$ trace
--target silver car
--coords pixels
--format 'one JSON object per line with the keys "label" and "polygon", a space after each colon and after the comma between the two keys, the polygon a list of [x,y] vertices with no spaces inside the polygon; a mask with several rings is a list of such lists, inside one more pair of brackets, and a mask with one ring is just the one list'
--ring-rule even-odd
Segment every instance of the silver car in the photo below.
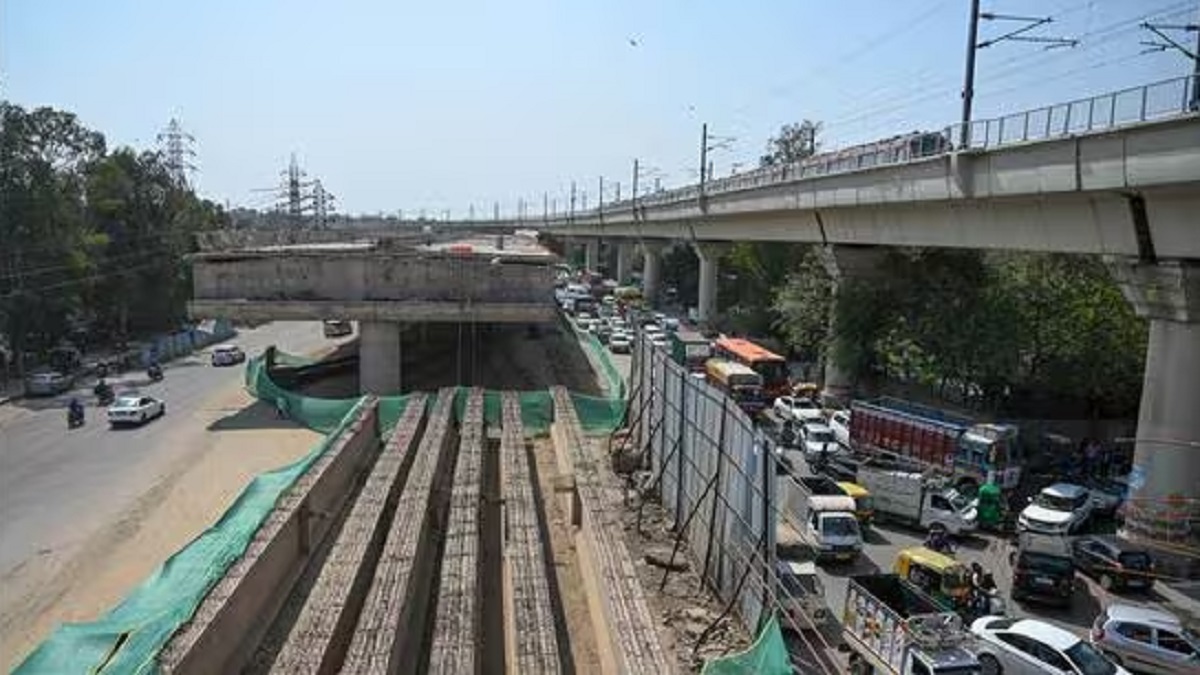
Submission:
{"label": "silver car", "polygon": [[1090,634],[1090,641],[1113,661],[1135,671],[1148,673],[1200,675],[1200,640],[1183,626],[1177,616],[1161,610],[1124,604],[1112,604],[1097,617]]}
{"label": "silver car", "polygon": [[58,371],[44,371],[30,374],[26,377],[25,386],[26,394],[30,396],[53,396],[70,390],[73,384],[73,378]]}

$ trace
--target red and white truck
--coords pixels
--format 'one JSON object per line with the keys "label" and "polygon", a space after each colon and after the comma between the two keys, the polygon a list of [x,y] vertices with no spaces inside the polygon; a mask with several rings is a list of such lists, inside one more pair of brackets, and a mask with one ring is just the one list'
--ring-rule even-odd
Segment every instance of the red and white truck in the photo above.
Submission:
{"label": "red and white truck", "polygon": [[957,482],[979,484],[992,481],[1003,489],[1014,489],[1020,481],[1022,464],[1017,427],[1003,424],[981,423],[944,411],[895,398],[884,398],[877,401],[854,401],[851,406],[850,425],[850,442],[855,450],[868,453],[890,453],[926,465],[939,466],[954,476]]}

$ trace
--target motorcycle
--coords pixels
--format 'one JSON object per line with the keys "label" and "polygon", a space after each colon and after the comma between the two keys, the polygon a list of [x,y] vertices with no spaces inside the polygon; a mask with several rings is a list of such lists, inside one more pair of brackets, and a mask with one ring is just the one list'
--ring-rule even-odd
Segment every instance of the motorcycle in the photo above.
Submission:
{"label": "motorcycle", "polygon": [[97,398],[99,405],[104,406],[110,405],[115,399],[115,394],[111,387],[105,383],[102,382],[97,384],[93,391]]}
{"label": "motorcycle", "polygon": [[71,405],[68,410],[68,415],[67,419],[68,429],[74,429],[83,426],[84,422],[84,411],[82,405]]}
{"label": "motorcycle", "polygon": [[161,367],[155,364],[150,366],[147,370],[147,375],[152,382],[158,382],[164,380],[164,375]]}

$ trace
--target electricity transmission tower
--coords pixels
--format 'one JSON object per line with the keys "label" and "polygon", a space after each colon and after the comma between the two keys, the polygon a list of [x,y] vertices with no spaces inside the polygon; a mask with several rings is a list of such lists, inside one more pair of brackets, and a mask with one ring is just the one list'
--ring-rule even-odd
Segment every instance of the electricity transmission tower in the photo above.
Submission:
{"label": "electricity transmission tower", "polygon": [[196,139],[184,130],[177,118],[172,118],[166,128],[156,136],[164,158],[166,166],[173,180],[178,187],[184,188],[188,187],[188,174],[196,169],[195,165],[190,160],[195,157],[195,152],[192,146]]}
{"label": "electricity transmission tower", "polygon": [[319,179],[308,180],[306,172],[300,167],[293,152],[287,169],[281,171],[281,183],[277,187],[252,190],[256,192],[272,193],[275,199],[274,212],[285,214],[288,226],[294,229],[300,229],[305,227],[322,228],[327,227],[334,211],[335,196],[327,190]]}

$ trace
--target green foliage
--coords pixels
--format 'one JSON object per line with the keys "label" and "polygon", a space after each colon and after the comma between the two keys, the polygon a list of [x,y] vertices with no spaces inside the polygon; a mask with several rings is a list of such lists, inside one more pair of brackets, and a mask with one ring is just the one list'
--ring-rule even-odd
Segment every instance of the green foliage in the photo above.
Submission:
{"label": "green foliage", "polygon": [[69,335],[85,332],[92,335],[125,336],[172,328],[184,317],[184,306],[190,291],[189,273],[182,257],[192,250],[194,232],[224,226],[228,219],[217,205],[200,199],[173,179],[159,154],[122,148],[109,152],[102,135],[81,125],[74,115],[44,107],[28,111],[9,102],[0,102],[0,287],[0,330],[17,353],[45,351]]}
{"label": "green foliage", "polygon": [[826,356],[833,291],[833,284],[821,262],[818,249],[814,245],[801,252],[795,267],[787,276],[783,284],[776,287],[770,297],[772,311],[775,317],[772,329],[795,349],[806,362],[821,362]]}
{"label": "green foliage", "polygon": [[[860,380],[877,376],[927,385],[942,396],[976,407],[1018,416],[1029,412],[1097,417],[1134,415],[1139,402],[1146,340],[1146,324],[1134,314],[1100,260],[1094,257],[1021,253],[987,254],[977,251],[925,249],[893,251],[885,258],[877,280],[846,280],[838,290],[834,318],[839,338],[826,355]],[[777,330],[803,354],[820,355],[827,343],[831,283],[814,254],[809,254],[774,294]]]}
{"label": "green foliage", "polygon": [[768,166],[791,163],[815,154],[819,146],[817,139],[822,123],[805,120],[800,123],[792,123],[783,125],[777,135],[768,141],[766,154],[760,157],[760,166]]}

